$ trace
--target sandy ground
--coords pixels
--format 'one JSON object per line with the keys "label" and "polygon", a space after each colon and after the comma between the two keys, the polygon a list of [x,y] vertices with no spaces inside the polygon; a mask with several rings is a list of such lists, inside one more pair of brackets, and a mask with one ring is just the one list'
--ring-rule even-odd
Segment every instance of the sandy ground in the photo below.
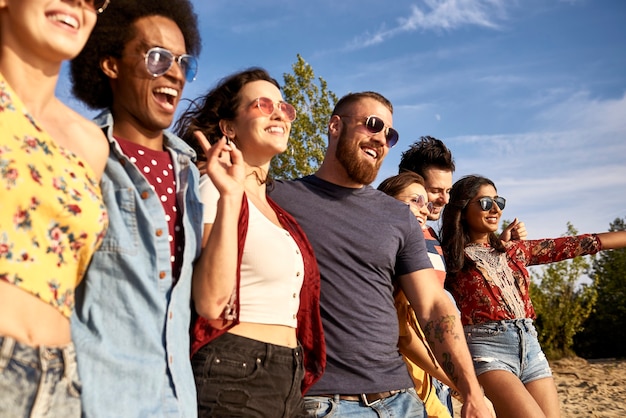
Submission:
{"label": "sandy ground", "polygon": [[[626,360],[593,360],[589,361],[579,358],[569,358],[550,362],[553,371],[561,405],[562,418],[626,418]],[[455,403],[455,417],[460,417],[460,404]]]}

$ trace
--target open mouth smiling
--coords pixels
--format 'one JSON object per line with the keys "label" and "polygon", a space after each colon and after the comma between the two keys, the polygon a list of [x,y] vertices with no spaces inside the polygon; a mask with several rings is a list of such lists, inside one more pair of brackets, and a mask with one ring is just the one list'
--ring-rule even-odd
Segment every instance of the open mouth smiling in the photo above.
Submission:
{"label": "open mouth smiling", "polygon": [[155,96],[160,103],[170,105],[168,106],[174,107],[176,99],[180,93],[175,89],[170,87],[159,87],[155,89],[154,88],[153,92]]}
{"label": "open mouth smiling", "polygon": [[48,19],[53,21],[62,23],[68,26],[73,29],[77,30],[80,26],[78,20],[74,17],[70,15],[62,13],[55,13],[49,14],[47,16]]}

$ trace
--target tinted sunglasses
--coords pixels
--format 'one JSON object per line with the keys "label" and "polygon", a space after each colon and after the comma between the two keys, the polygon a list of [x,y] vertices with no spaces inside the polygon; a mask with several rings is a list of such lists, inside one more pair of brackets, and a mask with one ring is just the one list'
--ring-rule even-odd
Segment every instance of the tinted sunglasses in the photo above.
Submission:
{"label": "tinted sunglasses", "polygon": [[97,14],[100,14],[106,9],[110,2],[110,0],[84,0],[84,5],[85,8],[94,12]]}
{"label": "tinted sunglasses", "polygon": [[476,203],[479,203],[480,207],[481,207],[482,211],[490,211],[493,206],[494,201],[498,207],[502,211],[505,207],[506,199],[498,196],[494,198],[488,197],[483,197],[477,200]]}
{"label": "tinted sunglasses", "polygon": [[268,116],[272,115],[277,107],[291,123],[296,119],[296,109],[290,104],[283,101],[275,102],[271,99],[266,97],[260,97],[254,100],[255,106],[264,114]]}
{"label": "tinted sunglasses", "polygon": [[414,206],[418,209],[420,209],[426,206],[429,212],[432,212],[434,206],[432,202],[426,201],[426,198],[422,195],[411,195],[407,196],[399,196],[397,197],[404,198],[410,198],[410,199],[407,203]]}
{"label": "tinted sunglasses", "polygon": [[175,62],[179,65],[187,81],[194,81],[197,73],[198,65],[196,58],[187,54],[176,56],[170,51],[164,48],[158,47],[154,47],[145,52],[145,65],[148,72],[155,78],[163,75],[167,73]]}
{"label": "tinted sunglasses", "polygon": [[[366,117],[363,124],[370,133],[375,134],[384,131],[384,133],[388,147],[391,148],[396,145],[399,139],[399,135],[397,131],[393,128],[386,126],[383,120],[379,116],[371,115]],[[359,118],[355,116],[345,115],[337,115],[341,118]]]}

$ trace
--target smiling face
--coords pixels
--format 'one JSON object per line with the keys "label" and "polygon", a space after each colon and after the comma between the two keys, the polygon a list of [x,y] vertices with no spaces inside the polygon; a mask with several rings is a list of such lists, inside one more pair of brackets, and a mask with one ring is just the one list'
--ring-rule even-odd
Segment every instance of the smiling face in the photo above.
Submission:
{"label": "smiling face", "polygon": [[83,6],[82,2],[72,2],[57,0],[0,0],[0,37],[3,46],[7,46],[21,56],[27,56],[32,60],[40,59],[58,65],[64,60],[74,58],[84,46],[96,22],[96,13]]}
{"label": "smiling face", "polygon": [[502,212],[496,204],[492,204],[491,210],[483,211],[480,204],[479,199],[486,197],[494,198],[497,197],[497,191],[492,185],[482,185],[479,189],[476,195],[470,200],[465,209],[464,218],[467,225],[470,238],[472,242],[488,242],[488,237],[489,233],[497,231]]}
{"label": "smiling face", "polygon": [[[291,127],[291,123],[285,114],[276,105],[283,100],[280,90],[272,83],[262,80],[246,83],[239,93],[239,105],[236,118],[232,121],[222,122],[222,131],[228,136],[233,139],[243,154],[245,161],[251,166],[266,166],[274,156],[286,150]],[[269,116],[258,108],[256,98],[265,97],[271,99],[274,103],[274,111]]]}
{"label": "smiling face", "polygon": [[176,56],[186,53],[184,36],[174,21],[163,16],[146,16],[134,22],[134,38],[125,45],[121,58],[110,57],[104,60],[101,65],[104,72],[110,78],[113,94],[114,133],[136,143],[141,137],[154,138],[161,138],[163,130],[171,125],[185,82],[185,77],[178,63],[174,63],[164,75],[155,78],[147,71],[145,63],[145,52],[154,47],[161,47],[170,51]]}
{"label": "smiling face", "polygon": [[412,183],[401,191],[395,198],[408,204],[412,213],[417,219],[423,229],[427,227],[426,223],[429,213],[426,203],[420,207],[415,202],[422,196],[424,203],[428,202],[426,189],[420,183]]}
{"label": "smiling face", "polygon": [[433,202],[433,210],[428,219],[434,221],[438,220],[445,205],[449,203],[450,191],[452,187],[452,171],[444,170],[434,167],[428,167],[424,169],[424,178],[429,202]]}
{"label": "smiling face", "polygon": [[393,122],[391,111],[383,104],[373,98],[365,98],[351,105],[344,113],[347,117],[333,116],[331,123],[332,130],[334,125],[338,131],[338,136],[336,142],[335,157],[342,166],[350,180],[356,184],[365,185],[372,183],[375,179],[385,157],[389,150],[385,136],[384,131],[373,134],[363,125],[368,116],[375,115],[382,119],[387,127],[391,127]]}

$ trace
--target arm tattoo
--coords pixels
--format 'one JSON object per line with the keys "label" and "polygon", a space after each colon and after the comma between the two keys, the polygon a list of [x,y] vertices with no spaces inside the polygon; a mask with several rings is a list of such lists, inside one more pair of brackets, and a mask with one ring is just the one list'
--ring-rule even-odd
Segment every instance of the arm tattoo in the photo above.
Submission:
{"label": "arm tattoo", "polygon": [[[440,344],[443,343],[446,333],[450,334],[451,337],[456,340],[460,338],[458,334],[454,330],[455,318],[454,314],[441,317],[438,321],[429,321],[424,328],[425,335],[430,346],[434,348],[435,342]],[[442,355],[443,360],[440,364],[446,373],[456,385],[458,378],[455,372],[455,366],[450,352],[443,352]]]}

